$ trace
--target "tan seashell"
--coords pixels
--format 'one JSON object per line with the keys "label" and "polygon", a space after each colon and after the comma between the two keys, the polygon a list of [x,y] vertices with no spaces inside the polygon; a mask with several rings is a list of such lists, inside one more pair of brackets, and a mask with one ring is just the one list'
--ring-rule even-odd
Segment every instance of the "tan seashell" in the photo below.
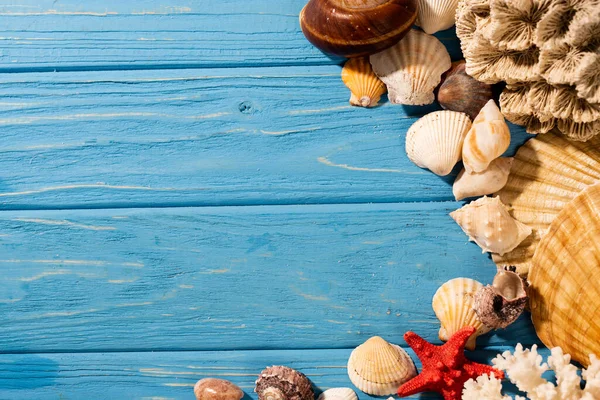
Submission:
{"label": "tan seashell", "polygon": [[416,369],[413,362],[410,357],[401,347],[389,343],[380,337],[375,336],[369,339],[352,351],[348,363],[348,375],[353,384],[360,390],[368,394],[379,396],[389,395],[394,394],[400,385],[416,376]]}
{"label": "tan seashell", "polygon": [[283,366],[273,366],[265,369],[261,372],[256,382],[255,391],[258,395],[259,400],[314,400],[314,394],[312,390],[311,383],[305,375],[293,369]]}
{"label": "tan seashell", "polygon": [[531,228],[510,216],[505,205],[500,201],[499,197],[487,197],[485,196],[464,206],[460,209],[449,214],[458,224],[469,237],[469,239],[475,242],[482,248],[483,252],[489,252],[496,253],[501,255],[511,251],[527,238],[532,232]]}
{"label": "tan seashell", "polygon": [[480,320],[487,326],[496,329],[505,328],[516,320],[522,314],[528,302],[527,289],[527,282],[515,272],[507,269],[497,273],[493,281],[492,286],[488,285],[478,290],[475,296],[474,303],[474,308]]}
{"label": "tan seashell", "polygon": [[442,176],[449,174],[460,159],[464,139],[471,126],[471,122],[466,114],[450,111],[438,111],[426,115],[415,122],[409,129],[406,136],[406,151],[409,159],[421,168],[427,168],[436,174]]}
{"label": "tan seashell", "polygon": [[513,158],[505,157],[507,158],[499,158],[491,162],[487,169],[479,173],[475,173],[469,174],[463,169],[457,177],[453,185],[453,193],[457,201],[471,197],[477,197],[494,193],[502,189],[507,182],[513,160]]}
{"label": "tan seashell", "polygon": [[482,109],[474,121],[464,141],[462,152],[462,157],[467,173],[484,171],[493,160],[499,157],[507,150],[511,140],[510,131],[506,123],[502,114],[492,99]]}
{"label": "tan seashell", "polygon": [[596,184],[587,188],[561,210],[550,226],[548,232],[539,243],[532,261],[532,267],[529,275],[530,287],[530,305],[533,323],[537,334],[545,345],[549,347],[559,346],[575,360],[586,366],[590,364],[589,354],[600,354],[600,284],[600,206],[600,185]]}
{"label": "tan seashell", "polygon": [[494,254],[493,259],[500,268],[509,265],[516,266],[518,274],[524,275],[528,273],[533,255],[540,238],[562,208],[586,187],[600,180],[600,137],[595,137],[587,142],[574,142],[555,134],[550,133],[530,140],[519,148],[515,156],[507,184],[497,193],[503,203],[509,206],[513,217],[529,226],[533,229],[533,234],[512,251],[501,256]]}
{"label": "tan seashell", "polygon": [[440,340],[444,341],[448,341],[452,335],[461,329],[467,326],[475,327],[477,330],[469,339],[466,346],[470,351],[475,349],[477,337],[490,331],[491,329],[483,324],[476,314],[473,308],[474,304],[474,297],[478,290],[484,287],[482,284],[474,280],[467,278],[456,278],[446,282],[438,288],[432,299],[432,307],[441,324],[439,335]]}
{"label": "tan seashell", "polygon": [[443,81],[438,90],[437,99],[442,108],[448,110],[466,113],[471,119],[475,119],[479,112],[492,97],[492,90],[490,85],[478,81],[467,74],[465,70],[465,62],[462,60],[452,64],[452,68],[447,72]]}
{"label": "tan seashell", "polygon": [[197,400],[241,400],[244,396],[244,394],[240,388],[234,384],[226,380],[211,378],[205,378],[197,382],[194,387],[194,393]]}
{"label": "tan seashell", "polygon": [[348,388],[332,388],[325,391],[319,396],[317,400],[358,400],[358,396],[356,394],[352,389]]}
{"label": "tan seashell", "polygon": [[388,97],[392,103],[401,104],[420,105],[431,104],[434,100],[434,90],[441,81],[441,75],[451,67],[450,57],[444,45],[435,37],[413,29],[397,44],[388,49],[370,56],[370,61],[374,71],[377,75],[386,85],[389,92]]}
{"label": "tan seashell", "polygon": [[514,50],[522,51],[531,48],[534,44],[537,25],[541,19],[547,12],[551,2],[547,0],[490,0],[490,8],[491,24],[488,38],[493,45],[501,49]]}
{"label": "tan seashell", "polygon": [[455,25],[455,16],[458,4],[458,0],[418,0],[418,12],[416,25],[421,27],[426,34],[433,34],[439,31],[447,29]]}
{"label": "tan seashell", "polygon": [[362,57],[349,59],[342,70],[342,80],[346,86],[350,89],[351,93],[350,104],[357,106],[368,107],[373,107],[377,105],[381,97],[386,91],[385,85],[374,73],[368,58]]}

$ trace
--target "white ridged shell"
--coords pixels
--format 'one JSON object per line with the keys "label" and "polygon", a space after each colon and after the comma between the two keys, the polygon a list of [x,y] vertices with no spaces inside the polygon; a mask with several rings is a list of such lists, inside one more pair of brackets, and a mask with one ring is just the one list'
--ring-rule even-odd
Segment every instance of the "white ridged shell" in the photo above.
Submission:
{"label": "white ridged shell", "polygon": [[449,214],[457,222],[464,232],[468,235],[470,240],[474,241],[482,248],[483,252],[490,252],[502,255],[513,250],[531,234],[532,230],[530,227],[518,221],[510,216],[505,205],[501,202],[499,197],[487,197],[485,196]]}
{"label": "white ridged shell", "polygon": [[465,138],[462,153],[462,158],[467,172],[481,172],[485,170],[493,160],[501,156],[508,148],[511,138],[510,131],[504,119],[504,117],[493,100],[490,100],[482,109],[473,122],[472,126]]}
{"label": "white ridged shell", "polygon": [[468,341],[466,347],[472,351],[475,347],[477,337],[490,331],[491,329],[482,324],[473,308],[474,302],[474,296],[479,289],[483,288],[482,284],[472,279],[466,278],[456,278],[446,282],[438,289],[433,297],[432,303],[432,307],[441,324],[439,335],[440,340],[447,341],[455,333],[462,328],[469,326],[475,327],[477,330]]}
{"label": "white ridged shell", "polygon": [[380,337],[374,336],[353,350],[348,361],[348,375],[353,384],[360,390],[368,394],[379,396],[395,394],[400,385],[416,376],[416,369],[413,362],[410,357],[403,349],[396,345],[389,343]]}
{"label": "white ridged shell", "polygon": [[356,394],[352,389],[348,388],[332,388],[323,392],[318,398],[318,400],[358,400],[358,396]]}
{"label": "white ridged shell", "polygon": [[513,158],[507,157],[499,158],[491,162],[487,169],[479,173],[475,173],[469,174],[463,169],[457,177],[453,185],[453,193],[457,201],[470,197],[477,197],[494,193],[500,190],[506,185],[513,160]]}
{"label": "white ridged shell", "polygon": [[470,118],[464,113],[449,111],[438,111],[426,115],[415,122],[409,129],[406,136],[406,151],[410,160],[420,167],[427,168],[436,174],[442,176],[449,174],[460,159],[464,140],[471,126]]}
{"label": "white ridged shell", "polygon": [[416,25],[421,27],[427,34],[433,34],[439,31],[447,29],[451,27],[455,24],[455,15],[457,10],[458,0],[418,0],[418,15]]}
{"label": "white ridged shell", "polygon": [[389,93],[388,97],[393,104],[421,105],[430,104],[434,101],[434,90],[439,84],[441,80],[441,75],[451,67],[451,59],[444,45],[436,38],[423,32],[413,29],[397,44],[381,52],[371,55],[370,59],[374,72],[386,85]]}

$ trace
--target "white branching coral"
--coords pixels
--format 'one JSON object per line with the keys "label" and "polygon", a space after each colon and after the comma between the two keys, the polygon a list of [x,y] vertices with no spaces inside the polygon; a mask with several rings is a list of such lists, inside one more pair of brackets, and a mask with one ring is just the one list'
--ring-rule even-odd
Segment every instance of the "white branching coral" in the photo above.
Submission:
{"label": "white branching coral", "polygon": [[[531,350],[525,349],[518,343],[513,354],[508,350],[491,361],[497,369],[505,370],[510,380],[520,390],[527,393],[528,399],[535,400],[591,400],[600,399],[600,360],[594,355],[590,355],[590,366],[582,371],[582,378],[586,381],[585,388],[581,390],[581,380],[578,375],[578,369],[572,364],[570,355],[564,353],[560,347],[553,348],[548,359],[548,363],[543,363],[543,357],[538,354],[536,345],[532,346]],[[476,400],[480,399],[493,400],[510,400],[512,397],[501,395],[502,385],[500,380],[486,375],[479,377],[476,381],[472,379],[466,382],[463,391],[463,400]],[[543,378],[542,374],[550,369],[554,371],[556,376],[556,385]],[[517,396],[514,400],[524,400],[524,398]]]}

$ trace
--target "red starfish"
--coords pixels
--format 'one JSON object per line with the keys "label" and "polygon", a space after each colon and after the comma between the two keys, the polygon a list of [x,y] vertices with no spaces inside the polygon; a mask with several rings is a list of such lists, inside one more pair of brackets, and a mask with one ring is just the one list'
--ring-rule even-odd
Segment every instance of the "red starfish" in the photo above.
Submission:
{"label": "red starfish", "polygon": [[442,394],[445,400],[461,400],[464,383],[471,378],[475,379],[482,374],[494,374],[497,379],[504,379],[504,373],[488,365],[477,363],[467,359],[464,355],[465,344],[469,338],[477,329],[470,327],[466,327],[456,332],[443,346],[437,346],[428,342],[413,332],[408,332],[404,335],[404,339],[415,352],[422,363],[422,370],[419,375],[402,385],[398,390],[398,396],[403,397],[426,391],[434,391]]}

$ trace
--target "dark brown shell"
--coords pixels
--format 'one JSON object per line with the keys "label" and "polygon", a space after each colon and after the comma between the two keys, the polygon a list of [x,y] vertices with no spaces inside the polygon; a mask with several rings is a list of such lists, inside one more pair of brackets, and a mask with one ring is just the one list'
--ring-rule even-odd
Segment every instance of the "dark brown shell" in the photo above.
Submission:
{"label": "dark brown shell", "polygon": [[273,366],[265,369],[261,372],[256,382],[255,391],[258,395],[259,400],[314,400],[314,394],[309,379],[302,373],[288,367],[282,366]]}
{"label": "dark brown shell", "polygon": [[480,82],[468,75],[465,70],[465,61],[461,60],[452,64],[452,68],[446,73],[442,83],[439,88],[437,95],[437,99],[442,108],[448,110],[466,113],[472,120],[476,117],[483,106],[493,97],[491,85]]}
{"label": "dark brown shell", "polygon": [[390,47],[400,41],[411,28],[417,17],[417,4],[415,0],[310,0],[300,13],[300,23],[303,33],[309,41],[323,52],[348,57],[354,57],[370,55]]}
{"label": "dark brown shell", "polygon": [[513,322],[521,315],[528,303],[527,289],[527,285],[526,281],[511,269],[497,272],[492,285],[488,285],[482,288],[475,294],[474,301],[474,309],[482,323],[487,326],[494,329],[505,328]]}

